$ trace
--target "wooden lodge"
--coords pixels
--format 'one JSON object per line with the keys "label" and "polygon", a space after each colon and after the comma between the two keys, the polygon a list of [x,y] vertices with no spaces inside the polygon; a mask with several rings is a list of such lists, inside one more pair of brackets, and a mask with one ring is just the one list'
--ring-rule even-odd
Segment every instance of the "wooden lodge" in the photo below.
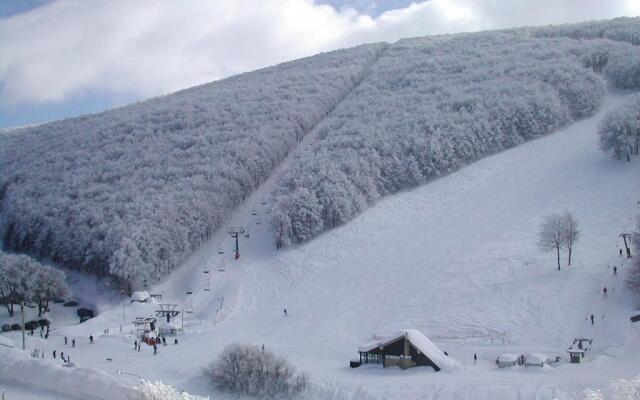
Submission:
{"label": "wooden lodge", "polygon": [[352,368],[365,364],[382,364],[383,367],[398,366],[403,369],[419,366],[427,366],[431,367],[436,371],[453,368],[457,363],[438,349],[436,345],[420,332],[412,329],[413,330],[405,330],[368,344],[359,348],[359,362],[356,361],[351,363]]}

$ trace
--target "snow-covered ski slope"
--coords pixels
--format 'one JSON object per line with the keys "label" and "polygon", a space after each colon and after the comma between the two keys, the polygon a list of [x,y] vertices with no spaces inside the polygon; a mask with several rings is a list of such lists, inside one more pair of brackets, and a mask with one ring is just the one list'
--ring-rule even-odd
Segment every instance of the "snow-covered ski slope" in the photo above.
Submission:
{"label": "snow-covered ski slope", "polygon": [[[95,345],[80,345],[72,351],[75,362],[114,371],[122,369],[199,394],[212,393],[200,371],[230,342],[253,343],[287,356],[296,366],[309,372],[313,383],[306,395],[311,399],[578,399],[585,387],[602,387],[612,380],[640,375],[640,329],[627,320],[636,302],[624,286],[625,259],[618,257],[619,233],[633,229],[633,216],[638,213],[640,170],[637,159],[629,163],[610,160],[597,149],[597,124],[605,112],[623,101],[625,94],[609,94],[598,114],[561,131],[482,160],[417,189],[386,198],[348,224],[323,235],[310,243],[276,252],[264,213],[270,207],[262,201],[273,182],[269,179],[233,217],[229,224],[249,227],[249,238],[240,238],[241,259],[233,260],[233,241],[221,233],[207,243],[170,276],[150,291],[161,293],[165,302],[175,302],[185,308],[185,333],[178,346],[161,347],[161,355],[154,357],[148,349],[140,353],[131,351],[133,338],[98,335]],[[349,370],[348,361],[356,357],[357,345],[371,341],[372,335],[409,328],[419,329],[464,366],[452,372],[433,373],[427,367],[403,371],[370,366]],[[557,272],[554,253],[542,253],[535,245],[542,216],[570,209],[579,221],[583,233],[574,251],[573,265]],[[554,368],[497,370],[494,363],[496,356],[505,353],[542,352],[563,357],[563,362]],[[115,333],[122,320],[122,303],[82,325],[58,329],[56,335],[88,336],[108,328]],[[588,361],[580,365],[567,364],[566,349],[575,336],[594,337],[594,349]],[[154,314],[155,305],[126,305],[127,320]],[[474,352],[480,357],[477,366],[472,361]],[[43,342],[40,347],[51,347],[55,341]],[[617,265],[619,273],[614,277],[612,266]],[[587,320],[594,313],[595,326]],[[600,292],[606,285],[608,298]],[[218,271],[224,259],[224,271]]]}

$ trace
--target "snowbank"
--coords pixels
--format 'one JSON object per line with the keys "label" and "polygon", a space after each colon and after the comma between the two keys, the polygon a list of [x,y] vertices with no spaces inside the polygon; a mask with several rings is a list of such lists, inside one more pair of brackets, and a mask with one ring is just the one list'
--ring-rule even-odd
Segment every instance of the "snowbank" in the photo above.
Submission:
{"label": "snowbank", "polygon": [[0,346],[2,346],[12,348],[14,347],[13,341],[8,338],[4,336],[0,335]]}
{"label": "snowbank", "polygon": [[0,380],[17,382],[40,388],[55,393],[61,394],[73,399],[92,400],[108,400],[115,399],[130,400],[139,399],[141,394],[139,389],[126,382],[99,369],[83,367],[77,367],[65,368],[61,362],[31,358],[27,353],[18,350],[0,347],[0,357],[3,361],[0,365]]}

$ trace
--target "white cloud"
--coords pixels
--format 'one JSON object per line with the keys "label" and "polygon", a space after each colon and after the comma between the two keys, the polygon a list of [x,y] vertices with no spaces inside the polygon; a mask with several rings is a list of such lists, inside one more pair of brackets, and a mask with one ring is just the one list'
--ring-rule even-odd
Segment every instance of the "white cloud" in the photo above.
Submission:
{"label": "white cloud", "polygon": [[102,0],[91,1],[62,0],[0,21],[0,77],[3,103],[59,102],[70,96],[92,91],[132,94],[143,97],[165,93],[230,75],[327,50],[373,41],[394,41],[403,37],[514,26],[569,22],[640,14],[640,6],[636,0],[434,0],[414,3],[405,8],[386,12],[375,18],[360,14],[350,7],[337,10],[330,6],[316,4],[311,0],[212,0],[208,1]]}

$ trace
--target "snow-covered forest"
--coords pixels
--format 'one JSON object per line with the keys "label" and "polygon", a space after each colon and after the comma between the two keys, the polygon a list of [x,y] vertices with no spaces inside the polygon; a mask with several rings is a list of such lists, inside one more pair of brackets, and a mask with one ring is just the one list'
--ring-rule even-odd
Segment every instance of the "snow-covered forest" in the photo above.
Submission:
{"label": "snow-covered forest", "polygon": [[5,245],[9,248],[52,259],[60,264],[98,274],[112,274],[140,288],[146,280],[157,280],[197,247],[218,228],[226,216],[257,186],[297,143],[363,76],[363,72],[386,45],[376,44],[322,54],[197,87],[123,108],[20,130],[0,136],[0,217]]}
{"label": "snow-covered forest", "polygon": [[633,155],[638,156],[638,148],[640,144],[640,93],[633,96],[623,105],[607,113],[603,120],[599,129],[600,143],[602,150],[617,159],[626,159],[628,162]]}
{"label": "snow-covered forest", "polygon": [[286,171],[273,195],[276,199],[272,216],[278,245],[303,242],[326,230],[348,221],[383,196],[417,186],[480,158],[553,131],[575,120],[592,114],[598,107],[605,88],[599,72],[613,77],[612,81],[622,87],[636,86],[619,83],[637,80],[636,70],[640,65],[640,48],[630,44],[598,39],[586,41],[564,38],[532,38],[515,29],[510,31],[402,40],[389,48],[360,85],[320,126],[312,149],[299,156],[296,165]]}
{"label": "snow-covered forest", "polygon": [[[280,177],[273,193],[272,215],[277,246],[306,241],[322,232],[349,220],[382,197],[424,183],[480,158],[559,129],[577,119],[591,115],[598,108],[605,89],[605,78],[620,88],[640,88],[640,48],[636,46],[639,18],[565,26],[404,39],[395,44],[373,44],[319,55],[240,75],[111,111],[8,132],[0,136],[0,230],[5,247],[99,275],[111,274],[137,289],[167,273],[223,225],[230,213],[265,180],[285,157],[294,151],[293,161]],[[310,131],[309,145],[297,150],[297,144]]]}

